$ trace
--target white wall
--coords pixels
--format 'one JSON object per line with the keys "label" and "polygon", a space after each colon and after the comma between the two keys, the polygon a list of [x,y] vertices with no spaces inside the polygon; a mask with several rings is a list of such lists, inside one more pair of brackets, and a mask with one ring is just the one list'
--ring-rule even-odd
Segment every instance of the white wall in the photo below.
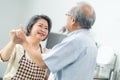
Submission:
{"label": "white wall", "polygon": [[[36,14],[45,14],[49,16],[52,20],[53,23],[52,32],[59,32],[59,29],[66,24],[66,18],[65,14],[73,5],[82,0],[0,0],[0,29],[0,49],[9,41],[9,37],[8,35],[10,30],[14,28],[18,28],[18,25],[21,24],[26,25],[28,21],[31,17],[32,16]],[[92,30],[91,30],[95,39],[98,43],[100,45],[107,45],[112,47],[119,56],[120,59],[120,39],[118,34],[120,34],[119,30],[120,24],[120,15],[119,17],[120,11],[119,9],[120,5],[119,6],[120,2],[119,0],[83,0],[92,4],[96,12],[96,20],[95,25],[94,25]],[[120,68],[120,60],[118,60],[118,68]]]}
{"label": "white wall", "polygon": [[28,15],[29,11],[28,12],[29,8],[28,10],[29,7],[27,7],[29,3],[27,2],[24,3],[23,1],[25,0],[0,0],[0,29],[1,27],[0,31],[1,29],[0,34],[0,50],[9,40],[9,31],[12,29],[16,29],[20,26],[18,25],[21,24],[25,25],[26,21],[27,23],[28,18],[29,17],[25,15]]}

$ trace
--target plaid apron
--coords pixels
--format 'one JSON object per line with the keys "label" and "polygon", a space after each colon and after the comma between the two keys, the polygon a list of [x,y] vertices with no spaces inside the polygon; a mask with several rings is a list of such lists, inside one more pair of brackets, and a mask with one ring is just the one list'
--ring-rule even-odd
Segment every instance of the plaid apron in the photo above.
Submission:
{"label": "plaid apron", "polygon": [[47,74],[47,69],[43,69],[38,66],[34,63],[27,59],[26,60],[25,53],[19,62],[20,66],[18,68],[17,72],[15,76],[10,79],[13,80],[45,80],[45,78]]}

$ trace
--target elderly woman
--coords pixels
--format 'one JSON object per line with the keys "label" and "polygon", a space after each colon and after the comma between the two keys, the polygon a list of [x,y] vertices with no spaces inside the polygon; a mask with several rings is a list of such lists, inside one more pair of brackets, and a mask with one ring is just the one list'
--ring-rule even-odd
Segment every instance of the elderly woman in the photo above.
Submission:
{"label": "elderly woman", "polygon": [[[45,40],[47,37],[51,29],[51,20],[48,16],[44,15],[36,15],[32,17],[28,24],[26,28],[27,29],[27,33],[23,28],[16,30],[12,30],[10,33],[10,42],[2,49],[0,53],[0,57],[2,61],[7,62],[8,60],[8,65],[7,69],[3,78],[3,80],[45,80],[46,77],[45,77],[47,73],[47,69],[43,69],[34,62],[28,54],[28,52],[26,50],[21,44],[25,44],[21,42],[23,41],[19,41],[21,40],[19,39],[22,35],[19,34],[21,34],[20,31],[24,33],[24,37],[26,33],[27,37],[25,37],[28,43],[28,44],[32,46],[32,50],[33,49],[36,51],[40,51],[38,52],[43,53],[43,50],[40,44],[40,42]],[[35,55],[36,55],[36,53],[34,53]],[[39,54],[37,54],[37,55],[41,55]],[[19,36],[19,38],[18,37],[16,36]]]}

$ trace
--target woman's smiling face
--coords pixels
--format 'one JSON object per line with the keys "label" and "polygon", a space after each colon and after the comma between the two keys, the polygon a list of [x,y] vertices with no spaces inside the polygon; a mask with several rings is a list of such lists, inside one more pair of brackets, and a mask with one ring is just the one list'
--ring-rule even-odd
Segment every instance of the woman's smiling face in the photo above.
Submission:
{"label": "woman's smiling face", "polygon": [[37,21],[33,26],[30,32],[30,36],[32,36],[40,40],[41,41],[45,39],[47,37],[48,33],[48,22],[44,19],[41,19],[37,20]]}

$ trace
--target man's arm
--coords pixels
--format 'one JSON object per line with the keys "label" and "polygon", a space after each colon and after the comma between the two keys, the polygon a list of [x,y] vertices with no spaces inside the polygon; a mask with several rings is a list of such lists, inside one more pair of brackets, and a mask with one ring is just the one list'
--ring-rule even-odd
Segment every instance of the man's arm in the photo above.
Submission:
{"label": "man's arm", "polygon": [[31,45],[28,45],[30,44],[26,41],[22,44],[24,48],[30,57],[31,57],[32,61],[42,68],[46,69],[47,67],[42,58],[40,51],[36,51]]}

